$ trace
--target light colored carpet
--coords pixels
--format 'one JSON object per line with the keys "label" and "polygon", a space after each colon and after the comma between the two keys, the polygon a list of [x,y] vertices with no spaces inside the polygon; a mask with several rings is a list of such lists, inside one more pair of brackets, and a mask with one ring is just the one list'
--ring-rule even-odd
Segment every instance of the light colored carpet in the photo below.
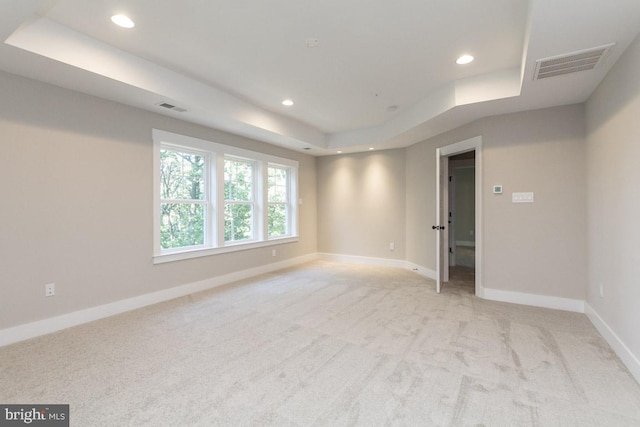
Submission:
{"label": "light colored carpet", "polygon": [[69,403],[72,426],[186,426],[190,425],[359,426],[427,426],[431,425],[520,426],[640,426],[640,387],[584,315],[480,300],[472,296],[471,289],[454,281],[436,296],[433,282],[401,269],[316,262],[106,319],[0,349],[0,403]]}

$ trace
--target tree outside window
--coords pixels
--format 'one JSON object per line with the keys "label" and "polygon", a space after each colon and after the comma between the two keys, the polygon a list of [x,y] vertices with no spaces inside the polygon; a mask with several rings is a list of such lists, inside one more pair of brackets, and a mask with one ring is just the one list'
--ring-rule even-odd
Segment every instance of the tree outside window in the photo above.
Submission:
{"label": "tree outside window", "polygon": [[171,249],[205,244],[206,195],[205,180],[205,156],[200,154],[166,149],[161,149],[160,154],[160,170],[161,224],[160,236],[162,249]]}
{"label": "tree outside window", "polygon": [[289,232],[288,222],[289,214],[289,177],[288,168],[272,166],[268,168],[268,233],[269,237],[286,236]]}
{"label": "tree outside window", "polygon": [[224,163],[224,234],[226,242],[252,239],[254,235],[253,230],[253,221],[254,203],[253,188],[254,164],[249,161],[231,159],[227,158]]}
{"label": "tree outside window", "polygon": [[298,162],[293,160],[154,129],[154,157],[153,176],[154,180],[153,211],[154,238],[153,251],[154,264],[261,247],[298,241],[297,206],[293,201],[297,199]]}

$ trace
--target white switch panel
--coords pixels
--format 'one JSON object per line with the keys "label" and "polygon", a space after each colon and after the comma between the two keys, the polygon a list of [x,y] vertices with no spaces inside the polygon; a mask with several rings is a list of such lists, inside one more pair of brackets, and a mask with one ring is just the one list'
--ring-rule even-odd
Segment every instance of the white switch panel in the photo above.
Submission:
{"label": "white switch panel", "polygon": [[513,193],[512,194],[512,203],[533,203],[534,201],[534,193],[532,192],[515,192]]}

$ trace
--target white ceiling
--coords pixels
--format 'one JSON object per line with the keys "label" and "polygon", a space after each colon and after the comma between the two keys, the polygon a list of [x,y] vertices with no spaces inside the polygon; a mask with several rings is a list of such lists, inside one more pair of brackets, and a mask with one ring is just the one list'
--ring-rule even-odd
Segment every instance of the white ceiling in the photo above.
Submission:
{"label": "white ceiling", "polygon": [[[178,2],[151,0],[3,0],[0,6],[0,69],[134,106],[276,144],[317,155],[406,146],[484,116],[585,101],[640,30],[640,1],[636,0],[389,0],[182,0]],[[598,69],[537,81],[533,80],[536,60],[612,43],[617,45]],[[125,13],[137,23],[135,28],[126,30],[113,25],[109,19],[115,13]],[[474,63],[458,66],[454,59],[464,53],[475,55]],[[165,101],[188,110],[181,113],[157,106]],[[286,108],[280,102],[289,97],[296,105]],[[307,47],[308,39],[318,39],[317,47]]]}

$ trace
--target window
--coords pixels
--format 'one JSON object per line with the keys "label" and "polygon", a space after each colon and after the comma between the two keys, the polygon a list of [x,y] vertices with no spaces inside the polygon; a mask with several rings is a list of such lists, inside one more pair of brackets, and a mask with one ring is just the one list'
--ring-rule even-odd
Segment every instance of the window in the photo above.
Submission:
{"label": "window", "polygon": [[268,167],[268,237],[283,236],[289,234],[290,199],[289,172],[288,168],[279,166]]}
{"label": "window", "polygon": [[154,262],[157,263],[265,246],[286,242],[297,241],[297,178],[298,162],[277,157],[158,130],[154,130]]}
{"label": "window", "polygon": [[254,166],[252,162],[243,160],[235,160],[226,158],[224,162],[224,228],[225,242],[232,242],[253,239],[254,233],[253,219],[254,217],[254,186],[253,182],[254,172]]}
{"label": "window", "polygon": [[161,246],[163,250],[178,248],[205,245],[205,229],[208,198],[208,193],[205,183],[205,155],[181,149],[162,148],[160,152],[160,199],[161,221],[160,226]]}

